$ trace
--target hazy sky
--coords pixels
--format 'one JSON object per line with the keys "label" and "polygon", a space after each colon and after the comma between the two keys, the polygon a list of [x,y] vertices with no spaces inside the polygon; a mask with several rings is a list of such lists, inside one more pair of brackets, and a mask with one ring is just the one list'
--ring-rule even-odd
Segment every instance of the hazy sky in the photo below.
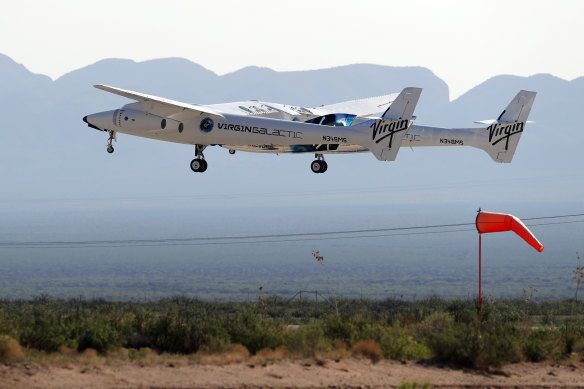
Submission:
{"label": "hazy sky", "polygon": [[113,0],[87,1],[3,1],[0,16],[0,52],[23,64],[33,72],[46,74],[53,78],[105,58],[128,58],[138,61],[166,57],[185,57],[221,75],[249,65],[269,67],[278,70],[305,70],[357,63],[370,63],[395,66],[425,66],[449,84],[453,98],[492,76],[499,74],[531,75],[538,73],[550,73],[568,80],[584,75],[584,1],[519,1],[515,0],[465,1],[408,0],[396,1],[274,1],[178,1]]}

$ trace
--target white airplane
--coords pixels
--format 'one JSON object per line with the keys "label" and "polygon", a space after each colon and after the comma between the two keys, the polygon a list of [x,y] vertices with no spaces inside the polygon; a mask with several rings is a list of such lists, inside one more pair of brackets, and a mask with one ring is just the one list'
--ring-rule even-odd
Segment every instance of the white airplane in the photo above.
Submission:
{"label": "white airplane", "polygon": [[421,93],[422,88],[405,88],[399,93],[311,108],[257,101],[250,101],[208,105],[190,104],[104,85],[94,85],[99,89],[138,101],[117,109],[89,115],[83,118],[89,127],[109,133],[107,152],[113,153],[112,139],[117,141],[117,132],[121,133],[195,146],[195,157],[189,165],[194,172],[205,172],[208,166],[203,154],[205,147],[217,145],[228,149],[230,154],[234,154],[236,150],[267,153],[314,153],[316,159],[310,164],[313,173],[323,173],[328,169],[323,154],[370,152],[380,161],[394,161],[401,146],[472,146],[486,151],[494,161],[507,163],[511,161],[537,92],[520,91],[496,120],[475,122],[489,127],[455,129],[413,125],[415,108]]}

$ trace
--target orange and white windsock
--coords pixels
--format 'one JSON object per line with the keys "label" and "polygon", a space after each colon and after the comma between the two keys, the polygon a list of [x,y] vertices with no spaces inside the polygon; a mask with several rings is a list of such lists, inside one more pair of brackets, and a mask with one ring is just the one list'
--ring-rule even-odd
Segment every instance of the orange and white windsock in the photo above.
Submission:
{"label": "orange and white windsock", "polygon": [[479,233],[487,233],[509,231],[513,231],[535,249],[539,252],[543,251],[544,247],[527,227],[523,223],[520,219],[512,215],[499,213],[485,212],[480,211],[477,216],[476,221],[476,227]]}

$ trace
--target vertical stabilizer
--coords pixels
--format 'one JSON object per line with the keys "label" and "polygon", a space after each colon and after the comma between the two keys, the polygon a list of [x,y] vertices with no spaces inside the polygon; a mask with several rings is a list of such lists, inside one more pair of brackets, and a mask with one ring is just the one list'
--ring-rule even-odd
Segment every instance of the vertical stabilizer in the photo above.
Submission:
{"label": "vertical stabilizer", "polygon": [[536,92],[521,90],[501,113],[496,121],[486,128],[488,139],[488,143],[483,148],[491,157],[494,161],[504,163],[510,163],[512,159],[525,125],[536,95]]}
{"label": "vertical stabilizer", "polygon": [[370,149],[377,159],[387,161],[391,161],[395,160],[403,139],[411,126],[413,114],[423,88],[414,88],[410,87],[404,89],[392,103],[382,116],[381,120],[376,120],[370,125],[372,136]]}

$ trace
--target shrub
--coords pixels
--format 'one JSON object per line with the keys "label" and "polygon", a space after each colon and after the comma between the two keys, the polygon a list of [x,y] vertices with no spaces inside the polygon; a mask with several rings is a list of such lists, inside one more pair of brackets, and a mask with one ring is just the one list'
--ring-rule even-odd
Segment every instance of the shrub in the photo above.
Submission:
{"label": "shrub", "polygon": [[445,362],[450,362],[465,366],[472,366],[474,356],[478,355],[479,351],[479,343],[478,345],[479,335],[473,329],[461,324],[430,333],[427,340],[428,345],[438,360]]}
{"label": "shrub", "polygon": [[396,360],[424,359],[429,357],[431,353],[426,345],[415,340],[413,336],[406,334],[399,326],[392,326],[386,330],[378,341],[385,357]]}
{"label": "shrub", "polygon": [[331,342],[325,335],[323,327],[320,325],[311,324],[313,325],[305,325],[295,329],[289,329],[286,333],[284,342],[289,352],[302,357],[310,357],[314,356],[319,352],[325,352],[331,350]]}
{"label": "shrub", "polygon": [[251,311],[247,310],[246,312],[237,315],[229,322],[227,331],[230,335],[232,343],[238,343],[244,346],[253,354],[262,349],[268,348],[273,349],[284,344],[284,328],[282,323],[269,319],[261,319]]}
{"label": "shrub", "polygon": [[[212,336],[207,338],[204,344],[202,344],[199,350],[206,353],[220,353],[228,351],[232,351],[233,347],[228,336]],[[239,346],[246,348],[240,345]]]}
{"label": "shrub", "polygon": [[144,331],[146,336],[149,340],[150,344],[159,351],[181,353],[194,353],[204,344],[204,335],[209,342],[216,335],[215,326],[205,326],[212,331],[205,333],[203,329],[204,325],[201,321],[193,318],[188,320],[175,314],[166,314],[155,319],[148,323]]}
{"label": "shrub", "polygon": [[10,337],[5,335],[0,335],[0,361],[5,362],[11,362],[20,360],[24,358],[24,354],[20,345],[17,341]]}
{"label": "shrub", "polygon": [[556,360],[560,359],[563,353],[563,346],[558,332],[545,329],[536,329],[532,330],[530,329],[522,348],[523,353],[528,361],[534,362],[538,362],[546,360]]}
{"label": "shrub", "polygon": [[401,327],[397,321],[392,326],[388,326],[384,323],[374,322],[363,324],[359,334],[360,339],[371,339],[377,342],[381,348],[384,357],[397,360],[421,359],[426,358],[430,355],[429,349],[422,343],[418,342]]}
{"label": "shrub", "polygon": [[521,359],[521,355],[517,330],[513,325],[487,325],[489,324],[473,323],[455,323],[454,327],[432,332],[427,339],[428,345],[436,357],[441,361],[454,363],[460,365],[483,369],[493,366],[498,367],[506,363],[517,362]]}
{"label": "shrub", "polygon": [[516,326],[511,324],[498,324],[494,325],[484,325],[479,328],[479,337],[478,342],[479,348],[479,352],[473,360],[473,367],[481,369],[486,369],[492,366],[499,367],[509,363],[515,363],[521,361],[522,357],[519,332]]}
{"label": "shrub", "polygon": [[53,317],[43,316],[37,318],[34,322],[23,330],[20,336],[20,341],[24,346],[46,351],[49,352],[57,351],[62,346],[72,347],[76,348],[75,342],[71,337],[66,328]]}
{"label": "shrub", "polygon": [[359,327],[354,318],[344,317],[329,317],[326,322],[325,327],[325,335],[329,338],[336,341],[337,340],[343,341],[345,343],[351,345],[356,341],[360,339],[359,331]]}
{"label": "shrub", "polygon": [[82,351],[86,349],[93,349],[100,353],[113,348],[119,347],[121,346],[118,332],[113,329],[106,323],[101,323],[91,324],[87,323],[85,327],[80,332],[78,339],[78,351]]}
{"label": "shrub", "polygon": [[354,355],[360,355],[370,359],[374,363],[378,362],[382,358],[382,353],[381,349],[377,343],[373,340],[363,340],[358,342],[352,347],[352,351]]}

